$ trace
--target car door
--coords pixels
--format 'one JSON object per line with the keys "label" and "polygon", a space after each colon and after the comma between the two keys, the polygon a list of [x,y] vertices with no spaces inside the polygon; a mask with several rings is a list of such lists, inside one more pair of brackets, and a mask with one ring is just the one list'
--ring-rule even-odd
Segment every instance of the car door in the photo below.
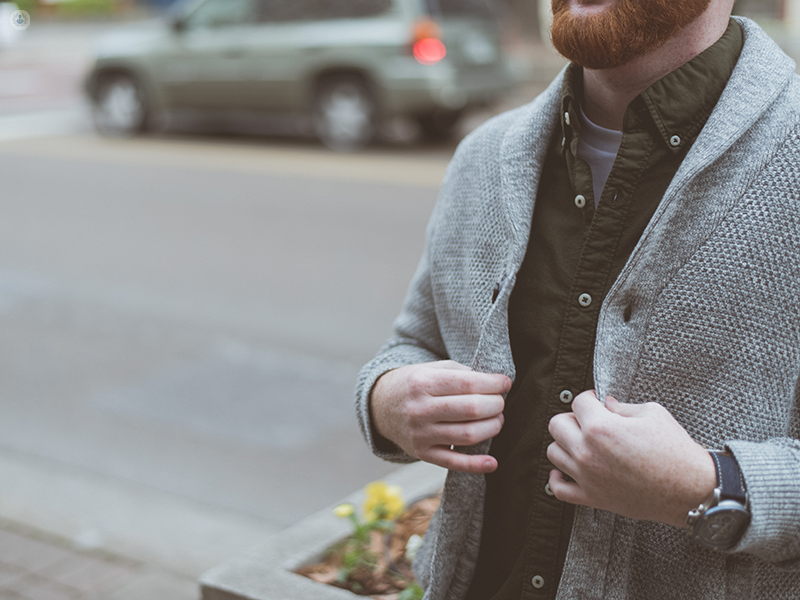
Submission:
{"label": "car door", "polygon": [[176,108],[205,109],[239,109],[245,106],[249,83],[248,42],[259,27],[258,19],[261,0],[206,0],[197,5],[181,19],[174,33],[170,51],[161,56],[162,63],[158,68],[162,85],[170,106]]}
{"label": "car door", "polygon": [[316,0],[262,0],[260,5],[259,26],[248,33],[247,44],[247,90],[245,104],[247,108],[285,113],[302,111],[305,107],[298,100],[296,92],[298,86],[308,72],[314,49],[319,49],[319,40],[310,38],[307,29],[308,24],[317,20],[320,2]]}
{"label": "car door", "polygon": [[376,18],[388,15],[394,7],[391,0],[262,0],[259,29],[250,36],[249,55],[253,60],[248,80],[253,90],[248,96],[252,107],[279,112],[297,112],[307,110],[311,103],[313,90],[311,78],[314,74],[329,70],[357,70],[377,57],[365,55],[365,47],[372,49],[386,43],[384,27],[377,27],[371,35],[366,31]]}

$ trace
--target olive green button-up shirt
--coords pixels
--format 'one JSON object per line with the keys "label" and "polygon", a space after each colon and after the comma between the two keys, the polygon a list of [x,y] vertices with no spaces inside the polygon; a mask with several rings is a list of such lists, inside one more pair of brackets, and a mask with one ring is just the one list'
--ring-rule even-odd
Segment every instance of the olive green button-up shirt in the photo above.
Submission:
{"label": "olive green button-up shirt", "polygon": [[[550,145],[535,205],[528,247],[509,304],[509,333],[517,377],[506,401],[505,426],[492,443],[491,452],[498,460],[499,470],[488,476],[483,529],[477,569],[467,597],[471,600],[553,599],[556,595],[572,527],[573,508],[553,497],[547,484],[552,466],[545,453],[552,440],[547,430],[551,417],[570,410],[571,400],[582,391],[593,388],[593,354],[597,322],[603,300],[628,259],[682,161],[713,110],[735,66],[743,44],[741,27],[732,21],[722,38],[706,51],[652,85],[633,100],[625,112],[622,141],[611,172],[595,209],[591,169],[578,155],[582,68],[570,65],[562,89],[562,127]],[[627,306],[623,317],[628,320],[637,306]]]}

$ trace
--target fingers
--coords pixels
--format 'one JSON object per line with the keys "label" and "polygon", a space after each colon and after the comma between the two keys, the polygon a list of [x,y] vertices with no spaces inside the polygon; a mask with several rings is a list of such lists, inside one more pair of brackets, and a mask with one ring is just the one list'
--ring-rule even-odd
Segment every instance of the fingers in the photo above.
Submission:
{"label": "fingers", "polygon": [[434,362],[429,364],[432,368],[443,369],[457,370],[466,371],[472,371],[472,369],[467,366],[452,360],[445,360]]}
{"label": "fingers", "polygon": [[597,398],[594,390],[589,390],[581,393],[572,401],[572,410],[580,424],[583,424],[585,420],[596,418],[601,418],[607,411]]}
{"label": "fingers", "polygon": [[550,472],[549,483],[550,489],[558,500],[573,504],[587,505],[585,494],[577,483],[566,480],[563,473],[555,469]]}
{"label": "fingers", "polygon": [[640,404],[636,404],[622,403],[612,396],[607,396],[605,400],[606,409],[615,414],[626,417],[636,417],[641,416],[648,411],[654,408],[654,403]]}
{"label": "fingers", "polygon": [[481,373],[469,370],[446,369],[440,368],[435,370],[421,371],[417,374],[417,379],[410,381],[409,385],[423,387],[428,394],[435,396],[443,396],[481,394],[498,395],[507,393],[511,387],[511,380],[503,374],[493,374]]}
{"label": "fingers", "polygon": [[620,402],[612,396],[607,396],[605,400],[605,406],[608,411],[621,416],[630,417],[638,416],[641,413],[642,405],[625,404]]}
{"label": "fingers", "polygon": [[472,446],[496,436],[503,426],[504,393],[511,388],[511,380],[504,375],[478,373],[452,360],[419,365],[409,365],[386,373],[377,381],[372,393],[370,408],[377,431],[412,456],[450,469],[478,473],[486,473],[497,469],[496,459],[487,456],[481,457],[463,455],[450,449],[451,446]]}
{"label": "fingers", "polygon": [[548,424],[548,430],[553,439],[563,447],[568,449],[577,445],[581,442],[582,436],[581,429],[576,416],[572,413],[563,413],[553,416]]}
{"label": "fingers", "polygon": [[469,455],[460,453],[445,446],[436,446],[429,449],[421,459],[439,466],[456,471],[466,472],[479,474],[492,472],[496,470],[498,466],[497,460],[493,457],[489,455]]}
{"label": "fingers", "polygon": [[440,423],[432,425],[426,432],[431,438],[425,442],[439,445],[468,446],[474,445],[494,437],[500,433],[505,419],[502,414],[494,418],[466,423]]}
{"label": "fingers", "polygon": [[477,421],[496,417],[504,411],[505,401],[501,395],[475,395],[471,396],[456,396],[434,397],[427,407],[430,412],[427,416],[431,422],[462,422]]}
{"label": "fingers", "polygon": [[547,458],[555,467],[564,473],[575,479],[579,472],[578,466],[574,458],[563,448],[558,444],[554,442],[549,445],[547,449]]}

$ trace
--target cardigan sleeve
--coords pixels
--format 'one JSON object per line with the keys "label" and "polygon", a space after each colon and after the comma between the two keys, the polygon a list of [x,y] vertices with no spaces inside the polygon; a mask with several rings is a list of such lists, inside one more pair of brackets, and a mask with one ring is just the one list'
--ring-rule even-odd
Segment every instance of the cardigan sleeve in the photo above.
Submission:
{"label": "cardigan sleeve", "polygon": [[782,569],[800,570],[800,440],[789,438],[778,438],[762,442],[740,441],[730,441],[725,444],[737,459],[747,488],[751,513],[751,522],[743,537],[733,551],[750,553]]}

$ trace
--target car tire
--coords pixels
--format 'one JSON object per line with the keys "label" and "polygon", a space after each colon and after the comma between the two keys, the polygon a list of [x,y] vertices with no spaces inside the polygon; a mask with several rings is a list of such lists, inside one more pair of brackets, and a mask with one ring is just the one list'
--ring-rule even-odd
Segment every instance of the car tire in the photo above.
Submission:
{"label": "car tire", "polygon": [[373,95],[363,78],[353,75],[342,75],[323,80],[316,93],[314,104],[314,129],[317,136],[326,146],[337,151],[353,151],[365,147],[376,137],[377,104]]}
{"label": "car tire", "polygon": [[146,130],[148,112],[147,99],[140,83],[132,76],[124,74],[118,74],[101,78],[97,85],[92,104],[92,114],[96,129],[102,134],[111,137],[128,137]]}

